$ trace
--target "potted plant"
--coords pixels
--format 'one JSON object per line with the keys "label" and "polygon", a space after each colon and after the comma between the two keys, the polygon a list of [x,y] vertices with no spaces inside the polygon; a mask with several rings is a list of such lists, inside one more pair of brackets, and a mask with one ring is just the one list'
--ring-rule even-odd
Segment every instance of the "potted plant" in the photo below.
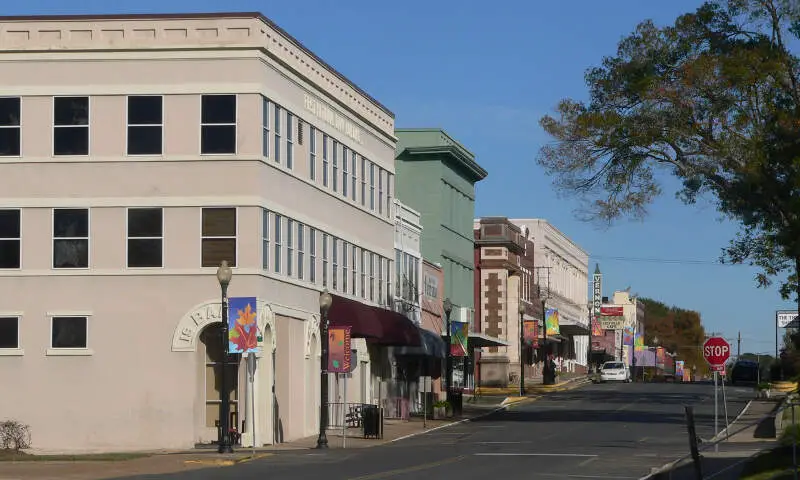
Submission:
{"label": "potted plant", "polygon": [[771,395],[771,384],[768,382],[763,382],[757,385],[758,397],[764,399],[769,399]]}
{"label": "potted plant", "polygon": [[442,419],[447,417],[449,412],[451,411],[451,407],[449,403],[445,400],[440,400],[433,404],[433,419]]}

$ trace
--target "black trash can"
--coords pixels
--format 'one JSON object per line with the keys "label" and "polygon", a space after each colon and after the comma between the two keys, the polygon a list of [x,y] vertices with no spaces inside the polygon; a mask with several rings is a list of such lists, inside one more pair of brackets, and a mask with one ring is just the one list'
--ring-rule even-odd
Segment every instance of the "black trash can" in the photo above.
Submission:
{"label": "black trash can", "polygon": [[369,404],[364,404],[362,407],[362,422],[364,434],[364,438],[382,438],[382,413],[377,405]]}
{"label": "black trash can", "polygon": [[453,416],[458,417],[462,416],[463,410],[463,389],[451,389],[450,391],[449,400],[451,405]]}

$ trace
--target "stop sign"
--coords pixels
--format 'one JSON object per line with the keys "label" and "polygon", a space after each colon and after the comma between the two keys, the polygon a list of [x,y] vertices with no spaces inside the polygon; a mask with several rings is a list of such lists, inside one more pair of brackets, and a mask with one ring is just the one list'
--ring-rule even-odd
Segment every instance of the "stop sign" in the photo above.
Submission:
{"label": "stop sign", "polygon": [[717,367],[722,366],[726,363],[730,356],[730,346],[726,340],[720,337],[710,337],[703,345],[703,355],[705,359],[711,367]]}

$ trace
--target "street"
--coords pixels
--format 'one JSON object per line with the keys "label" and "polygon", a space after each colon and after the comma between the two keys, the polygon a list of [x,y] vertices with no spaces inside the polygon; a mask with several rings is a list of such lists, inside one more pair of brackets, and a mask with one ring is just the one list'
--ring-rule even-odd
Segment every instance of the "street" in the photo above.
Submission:
{"label": "street", "polygon": [[[480,479],[503,478],[579,478],[636,479],[648,474],[651,470],[688,453],[688,440],[684,417],[684,405],[694,404],[698,435],[705,440],[713,438],[713,386],[709,384],[634,384],[589,385],[569,392],[558,393],[470,422],[460,424],[383,446],[357,450],[304,451],[279,453],[269,458],[230,467],[205,469],[159,478],[192,479],[242,478],[275,479],[315,478],[361,480],[435,478]],[[751,388],[727,387],[729,419],[733,420],[753,396]],[[724,410],[720,406],[720,429],[725,427]]]}

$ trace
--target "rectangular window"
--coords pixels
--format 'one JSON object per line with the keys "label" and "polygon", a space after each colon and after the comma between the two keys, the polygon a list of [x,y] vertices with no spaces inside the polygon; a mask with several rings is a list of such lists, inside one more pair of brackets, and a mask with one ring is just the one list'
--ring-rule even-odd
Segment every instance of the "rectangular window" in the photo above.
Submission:
{"label": "rectangular window", "polygon": [[370,162],[369,166],[370,196],[370,210],[375,211],[375,164]]}
{"label": "rectangular window", "polygon": [[361,205],[366,207],[366,189],[367,169],[366,164],[367,166],[367,159],[362,156],[361,159]]}
{"label": "rectangular window", "polygon": [[348,265],[349,259],[349,249],[348,244],[345,240],[341,242],[342,248],[342,290],[344,293],[348,293],[349,271]]}
{"label": "rectangular window", "polygon": [[0,350],[5,349],[20,349],[19,326],[19,317],[0,317]]}
{"label": "rectangular window", "polygon": [[327,134],[323,133],[322,138],[322,142],[323,154],[322,152],[323,160],[323,186],[327,187],[329,182],[329,173],[328,148],[329,140]]}
{"label": "rectangular window", "polygon": [[322,285],[327,288],[328,284],[328,266],[329,244],[329,235],[323,232],[322,237]]}
{"label": "rectangular window", "polygon": [[286,114],[286,142],[287,140],[286,149],[286,166],[289,170],[293,168],[293,158],[294,136],[293,115],[287,111]]}
{"label": "rectangular window", "polygon": [[336,140],[332,140],[332,188],[334,192],[338,192],[338,160],[339,144]]}
{"label": "rectangular window", "polygon": [[232,267],[236,267],[237,251],[237,213],[236,208],[202,208],[202,252],[201,267],[218,267],[224,259]]}
{"label": "rectangular window", "polygon": [[273,119],[274,125],[274,162],[281,164],[281,114],[282,109],[279,105],[275,104],[274,107],[274,115]]}
{"label": "rectangular window", "polygon": [[163,143],[163,96],[129,96],[127,107],[127,149],[128,155],[162,155]]}
{"label": "rectangular window", "polygon": [[354,202],[357,200],[357,195],[356,195],[358,179],[357,170],[357,153],[354,151],[352,151],[352,157],[351,161],[352,171],[352,186],[351,193],[352,197],[351,197]]}
{"label": "rectangular window", "polygon": [[370,251],[368,260],[369,264],[369,301],[375,301],[375,265],[376,255]]}
{"label": "rectangular window", "polygon": [[357,269],[357,262],[359,255],[359,249],[354,244],[352,247],[352,270],[351,293],[354,297],[357,293],[357,282],[358,278]]}
{"label": "rectangular window", "polygon": [[332,237],[332,288],[334,291],[338,291],[338,271],[339,249],[338,250],[339,243],[339,239],[335,237]]}
{"label": "rectangular window", "polygon": [[384,273],[385,283],[386,281],[385,290],[387,306],[392,304],[391,298],[392,286],[392,280],[391,269],[392,261],[387,258],[384,259],[385,265]]}
{"label": "rectangular window", "polygon": [[297,225],[297,275],[298,279],[304,279],[305,270],[304,267],[305,243],[304,245],[305,237],[305,225],[298,222]]}
{"label": "rectangular window", "polygon": [[295,222],[291,218],[287,218],[286,231],[287,235],[286,236],[287,261],[286,263],[287,267],[286,272],[287,276],[293,276],[294,272],[294,232]]}
{"label": "rectangular window", "polygon": [[8,156],[15,157],[21,155],[21,101],[19,97],[6,97],[0,99],[0,156]]}
{"label": "rectangular window", "polygon": [[269,211],[264,207],[261,211],[261,267],[265,270],[269,270]]}
{"label": "rectangular window", "polygon": [[82,316],[53,316],[51,326],[51,343],[50,348],[55,349],[84,349],[88,348],[88,317]]}
{"label": "rectangular window", "polygon": [[313,182],[316,178],[316,142],[317,134],[315,126],[310,126],[309,149],[309,177]]}
{"label": "rectangular window", "polygon": [[403,252],[399,249],[395,249],[395,267],[396,265],[395,274],[395,291],[394,293],[395,297],[404,298],[403,294],[402,287],[405,283],[403,278],[402,265],[402,258]]}
{"label": "rectangular window", "polygon": [[314,284],[316,283],[316,245],[317,233],[316,229],[309,227],[309,281]]}
{"label": "rectangular window", "polygon": [[269,116],[270,102],[266,97],[262,97],[262,153],[264,157],[269,157],[269,145],[270,137],[269,120]]}
{"label": "rectangular window", "polygon": [[367,298],[366,280],[367,268],[366,266],[369,253],[363,249],[361,250],[360,269],[361,280],[360,285],[361,297],[365,299]]}
{"label": "rectangular window", "polygon": [[282,253],[282,246],[281,241],[282,233],[282,216],[276,213],[274,216],[274,246],[273,267],[274,273],[281,273]]}
{"label": "rectangular window", "polygon": [[349,179],[348,176],[349,164],[348,157],[349,157],[348,153],[349,151],[347,147],[343,145],[342,168],[342,194],[346,199],[348,196]]}
{"label": "rectangular window", "polygon": [[392,209],[393,201],[392,196],[394,175],[387,172],[386,189],[386,215],[388,218],[392,218]]}
{"label": "rectangular window", "polygon": [[384,300],[383,294],[384,280],[384,260],[381,256],[377,256],[377,261],[378,265],[377,266],[378,273],[377,278],[377,300],[379,304],[383,304]]}
{"label": "rectangular window", "polygon": [[17,269],[21,267],[21,215],[20,210],[14,209],[0,210],[0,269]]}
{"label": "rectangular window", "polygon": [[64,268],[89,268],[89,209],[54,209],[53,214],[53,268],[59,269]]}
{"label": "rectangular window", "polygon": [[127,264],[129,268],[150,267],[163,267],[163,210],[159,208],[132,208],[128,210],[127,229]]}
{"label": "rectangular window", "polygon": [[202,95],[201,100],[201,154],[209,155],[214,154],[236,154],[237,106],[237,95]]}
{"label": "rectangular window", "polygon": [[53,152],[55,156],[68,155],[89,155],[89,97],[54,97],[54,113]]}

